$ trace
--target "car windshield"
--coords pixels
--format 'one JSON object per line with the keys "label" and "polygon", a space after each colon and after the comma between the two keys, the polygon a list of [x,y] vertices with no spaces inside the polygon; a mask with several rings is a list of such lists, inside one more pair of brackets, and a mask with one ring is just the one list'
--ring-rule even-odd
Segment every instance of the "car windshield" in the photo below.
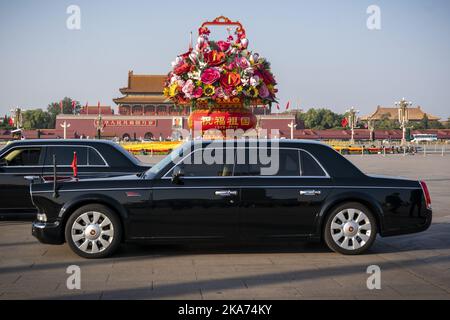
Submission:
{"label": "car windshield", "polygon": [[178,159],[183,153],[184,148],[186,145],[184,144],[179,147],[173,150],[171,153],[156,164],[150,169],[145,173],[145,177],[150,179],[157,175],[158,173],[168,165]]}

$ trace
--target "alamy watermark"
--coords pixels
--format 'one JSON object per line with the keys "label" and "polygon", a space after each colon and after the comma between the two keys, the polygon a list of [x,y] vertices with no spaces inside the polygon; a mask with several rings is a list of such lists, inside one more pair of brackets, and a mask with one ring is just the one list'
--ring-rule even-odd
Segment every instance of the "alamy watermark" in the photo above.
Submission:
{"label": "alamy watermark", "polygon": [[69,15],[66,21],[66,26],[68,30],[81,30],[81,8],[77,5],[71,5],[67,7],[66,12]]}
{"label": "alamy watermark", "polygon": [[367,268],[366,274],[370,274],[370,275],[367,280],[366,284],[368,289],[371,290],[381,290],[381,268],[376,265],[372,265]]}
{"label": "alamy watermark", "polygon": [[66,273],[70,275],[69,276],[66,281],[66,286],[68,290],[81,290],[81,268],[76,265],[72,265],[68,267],[67,266]]}
{"label": "alamy watermark", "polygon": [[381,30],[381,8],[377,5],[371,5],[367,8],[366,12],[369,16],[366,23],[368,29],[371,30]]}

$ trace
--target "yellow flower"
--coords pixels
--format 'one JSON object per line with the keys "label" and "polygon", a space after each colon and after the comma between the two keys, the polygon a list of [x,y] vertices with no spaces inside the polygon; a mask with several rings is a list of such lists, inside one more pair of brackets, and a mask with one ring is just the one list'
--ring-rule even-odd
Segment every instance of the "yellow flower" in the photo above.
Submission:
{"label": "yellow flower", "polygon": [[178,84],[175,83],[171,85],[169,89],[169,96],[172,97],[176,96],[178,92]]}
{"label": "yellow flower", "polygon": [[169,88],[167,87],[165,87],[163,91],[164,96],[169,97]]}
{"label": "yellow flower", "polygon": [[196,86],[199,87],[203,84],[201,80],[197,80],[196,82]]}
{"label": "yellow flower", "polygon": [[204,87],[204,94],[207,96],[213,96],[215,93],[215,87],[211,85],[208,85]]}
{"label": "yellow flower", "polygon": [[255,87],[250,87],[247,92],[247,96],[248,95],[255,98],[258,97],[259,93],[258,89]]}
{"label": "yellow flower", "polygon": [[243,91],[243,87],[242,86],[238,86],[236,89],[238,93],[242,92]]}

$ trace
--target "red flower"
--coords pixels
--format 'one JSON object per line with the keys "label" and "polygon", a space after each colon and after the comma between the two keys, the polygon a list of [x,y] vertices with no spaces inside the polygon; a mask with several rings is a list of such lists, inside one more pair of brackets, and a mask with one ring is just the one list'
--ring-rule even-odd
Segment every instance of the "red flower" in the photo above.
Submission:
{"label": "red flower", "polygon": [[263,69],[261,69],[257,71],[256,70],[255,75],[257,75],[264,80],[263,81],[266,85],[270,85],[270,84],[274,85],[276,82],[274,78],[274,77],[270,71]]}
{"label": "red flower", "polygon": [[239,74],[237,73],[229,72],[221,76],[221,78],[220,81],[225,90],[229,90],[229,89],[237,87],[241,82],[241,79]]}
{"label": "red flower", "polygon": [[214,50],[205,54],[206,62],[207,60],[208,65],[213,66],[217,66],[221,64],[225,61],[226,57],[224,52],[219,52],[215,50]]}
{"label": "red flower", "polygon": [[219,48],[220,51],[225,52],[229,49],[231,44],[228,42],[222,41],[218,41],[217,44]]}
{"label": "red flower", "polygon": [[187,63],[184,63],[179,66],[175,68],[174,73],[179,76],[184,74],[190,71],[191,70],[191,66]]}
{"label": "red flower", "polygon": [[201,76],[201,81],[205,84],[209,85],[212,84],[218,80],[219,80],[220,76],[220,72],[215,68],[211,68],[204,70]]}

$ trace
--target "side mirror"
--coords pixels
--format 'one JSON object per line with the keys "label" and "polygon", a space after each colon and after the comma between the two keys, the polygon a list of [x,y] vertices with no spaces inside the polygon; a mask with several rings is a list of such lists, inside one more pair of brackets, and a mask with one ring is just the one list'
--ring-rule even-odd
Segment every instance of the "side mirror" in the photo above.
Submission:
{"label": "side mirror", "polygon": [[182,179],[183,176],[184,178],[184,172],[182,168],[180,167],[175,167],[172,174],[172,183],[175,184],[183,184]]}

